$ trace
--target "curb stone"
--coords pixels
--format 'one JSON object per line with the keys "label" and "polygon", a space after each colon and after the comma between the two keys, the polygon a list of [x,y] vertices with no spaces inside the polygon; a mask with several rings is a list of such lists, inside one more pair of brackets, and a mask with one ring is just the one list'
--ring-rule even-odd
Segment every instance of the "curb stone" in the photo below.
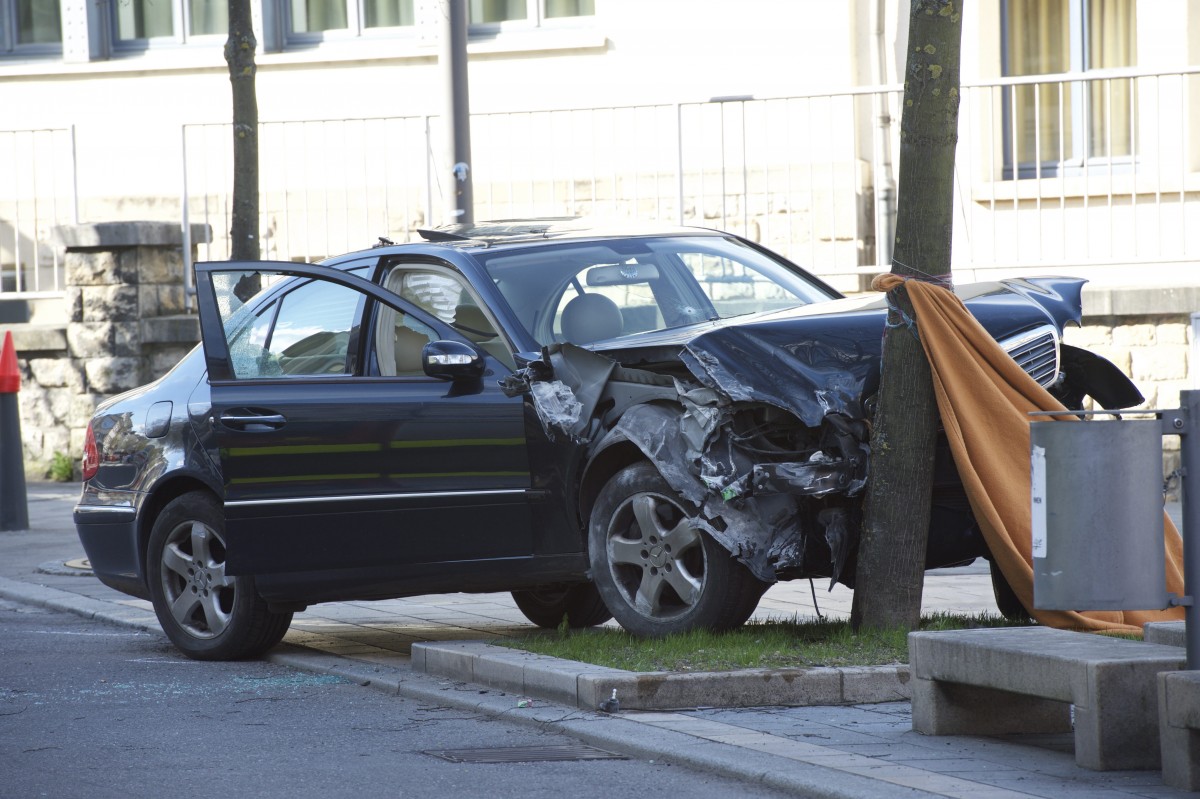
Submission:
{"label": "curb stone", "polygon": [[670,672],[633,672],[551,657],[476,641],[413,643],[411,665],[413,671],[542,698],[591,711],[615,692],[623,710],[662,710],[699,707],[796,706],[864,704],[911,699],[908,666],[751,669],[726,672],[678,673]]}
{"label": "curb stone", "polygon": [[639,721],[636,711],[627,717],[536,702],[524,707],[517,703],[518,695],[502,691],[495,694],[458,681],[437,681],[433,676],[355,660],[284,644],[268,655],[269,661],[308,672],[338,676],[389,695],[467,710],[517,723],[562,732],[596,747],[642,759],[663,762],[738,779],[814,799],[877,799],[885,790],[888,797],[932,797],[944,795],[877,779],[831,766],[802,762],[786,756],[706,739]]}

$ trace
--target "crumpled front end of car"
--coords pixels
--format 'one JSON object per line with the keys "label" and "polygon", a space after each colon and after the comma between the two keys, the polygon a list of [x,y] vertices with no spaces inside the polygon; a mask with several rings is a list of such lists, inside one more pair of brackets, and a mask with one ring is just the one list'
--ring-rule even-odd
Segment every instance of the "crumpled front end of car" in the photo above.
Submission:
{"label": "crumpled front end of car", "polygon": [[[818,576],[852,585],[863,497],[869,473],[871,401],[878,389],[883,321],[881,309],[845,301],[842,311],[816,316],[777,314],[708,328],[672,347],[610,349],[601,353],[564,343],[545,348],[541,357],[507,380],[507,393],[528,393],[547,434],[569,438],[583,448],[586,463],[579,503],[586,519],[591,471],[601,471],[600,483],[621,460],[604,456],[611,448],[633,446],[694,510],[693,524],[709,534],[763,582]],[[1086,394],[1108,409],[1137,405],[1142,397],[1126,377],[1099,356],[1060,344],[1062,325],[1079,321],[1079,280],[1046,279],[968,288],[968,303],[1021,367],[1068,406],[1077,407]],[[987,554],[947,449],[942,446],[936,467],[927,567],[950,566]]]}
{"label": "crumpled front end of car", "polygon": [[771,401],[800,390],[799,384],[788,389],[782,375],[775,382],[779,397],[766,398],[724,372],[703,370],[700,364],[720,362],[708,347],[693,341],[681,359],[694,372],[691,380],[653,370],[623,366],[609,357],[567,343],[546,348],[541,359],[507,380],[506,389],[512,393],[528,392],[548,435],[570,438],[586,450],[586,460],[594,465],[609,448],[632,444],[655,466],[672,489],[696,511],[693,521],[765,582],[774,582],[782,576],[821,575],[838,579],[857,542],[858,500],[867,482],[869,426],[864,419],[853,417],[846,407],[859,394],[847,380],[844,363],[825,400],[828,408],[810,426],[791,409]]}

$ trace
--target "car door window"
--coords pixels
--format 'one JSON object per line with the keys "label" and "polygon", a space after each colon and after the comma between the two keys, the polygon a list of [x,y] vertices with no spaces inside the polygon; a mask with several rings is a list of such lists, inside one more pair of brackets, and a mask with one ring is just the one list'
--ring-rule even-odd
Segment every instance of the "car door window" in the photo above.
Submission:
{"label": "car door window", "polygon": [[[424,265],[400,264],[390,270],[384,283],[387,288],[451,327],[460,335],[511,369],[515,368],[515,361],[511,347],[500,333],[491,315],[486,311],[460,275],[449,270]],[[381,352],[379,360],[381,370],[386,370],[386,341],[389,329],[396,331],[396,353],[398,370],[401,363],[403,341],[412,339],[404,328],[415,328],[413,321],[394,314],[382,313],[376,333]]]}
{"label": "car door window", "polygon": [[[234,376],[239,379],[277,378],[346,374],[350,372],[349,346],[361,312],[362,298],[358,291],[329,282],[294,279],[276,283],[258,291],[274,291],[277,295],[265,304],[249,303],[228,311],[244,294],[248,301],[250,292],[239,293],[233,287],[222,304],[222,322],[228,344]],[[225,273],[215,276],[234,287],[247,284],[247,278],[261,277],[254,273]]]}

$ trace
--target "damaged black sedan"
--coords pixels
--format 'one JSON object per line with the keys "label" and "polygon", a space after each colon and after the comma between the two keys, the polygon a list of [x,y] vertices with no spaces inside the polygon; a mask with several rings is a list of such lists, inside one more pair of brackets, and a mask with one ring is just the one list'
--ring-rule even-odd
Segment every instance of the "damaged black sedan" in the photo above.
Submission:
{"label": "damaged black sedan", "polygon": [[[260,653],[282,639],[293,613],[313,603],[447,592],[510,591],[528,619],[543,626],[599,624],[611,617],[638,636],[736,626],[748,619],[765,589],[775,581],[820,577],[853,585],[860,506],[869,471],[869,425],[878,378],[885,304],[881,296],[849,300],[804,271],[746,239],[696,229],[604,233],[569,223],[533,222],[425,232],[425,242],[377,247],[312,265],[266,262],[197,264],[196,283],[203,344],[161,380],[102,405],[87,432],[83,494],[74,518],[94,571],[107,585],[151,600],[165,631],[182,651],[196,658],[236,658]],[[962,286],[957,291],[977,318],[1031,375],[1070,405],[1090,395],[1109,408],[1137,404],[1137,391],[1110,363],[1060,342],[1062,327],[1080,319],[1080,280],[1047,278]],[[948,456],[940,458],[926,563],[931,569],[989,556]]]}

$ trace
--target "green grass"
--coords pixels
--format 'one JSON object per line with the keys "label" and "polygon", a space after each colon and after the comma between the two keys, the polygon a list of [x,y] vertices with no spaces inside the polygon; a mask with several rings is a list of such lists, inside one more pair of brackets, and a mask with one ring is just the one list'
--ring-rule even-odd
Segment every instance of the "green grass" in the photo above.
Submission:
{"label": "green grass", "polygon": [[[739,629],[723,633],[700,631],[657,639],[637,639],[620,629],[605,628],[548,630],[492,642],[499,645],[587,663],[633,671],[705,672],[752,668],[807,668],[821,666],[863,666],[908,663],[906,630],[853,633],[847,621],[794,619],[750,623]],[[922,617],[921,630],[931,630],[1022,625],[991,614],[970,615],[941,613]]]}
{"label": "green grass", "polygon": [[50,479],[57,482],[70,482],[74,480],[74,472],[75,460],[61,452],[54,452],[50,463],[47,469],[46,476]]}

